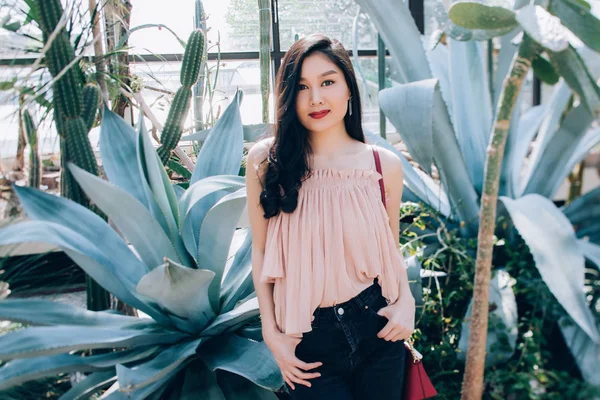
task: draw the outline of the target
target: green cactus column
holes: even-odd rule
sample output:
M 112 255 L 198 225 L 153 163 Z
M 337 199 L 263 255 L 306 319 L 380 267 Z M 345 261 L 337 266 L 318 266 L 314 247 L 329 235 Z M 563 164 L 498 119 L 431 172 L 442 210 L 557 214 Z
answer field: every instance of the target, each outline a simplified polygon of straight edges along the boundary
M 59 29 L 58 34 L 53 35 L 64 13 L 60 0 L 34 0 L 34 8 L 46 45 L 52 36 L 51 44 L 45 54 L 45 60 L 47 68 L 55 80 L 52 87 L 54 108 L 54 118 L 57 131 L 60 137 L 61 155 L 61 195 L 73 200 L 86 207 L 90 208 L 89 201 L 66 167 L 66 163 L 70 161 L 94 175 L 98 175 L 98 170 L 93 150 L 88 138 L 89 127 L 93 122 L 97 108 L 84 104 L 83 84 L 83 76 L 77 63 L 72 63 L 75 59 L 75 52 L 65 28 Z M 103 310 L 110 307 L 110 295 L 96 283 L 88 277 L 88 308 L 92 310 Z M 88 88 L 86 98 L 91 102 L 95 101 L 94 89 Z
M 204 51 L 204 35 L 203 31 L 198 29 L 192 32 L 188 40 L 185 50 L 181 69 L 180 80 L 182 85 L 176 93 L 170 108 L 161 136 L 161 145 L 157 150 L 162 162 L 166 165 L 170 157 L 171 152 L 177 145 L 181 137 L 184 123 L 189 111 L 192 92 L 192 87 L 198 79 L 201 64 Z
M 30 187 L 40 188 L 41 180 L 41 165 L 37 139 L 37 129 L 28 110 L 23 110 L 23 123 L 28 143 L 30 148 L 29 155 L 29 172 L 28 183 Z

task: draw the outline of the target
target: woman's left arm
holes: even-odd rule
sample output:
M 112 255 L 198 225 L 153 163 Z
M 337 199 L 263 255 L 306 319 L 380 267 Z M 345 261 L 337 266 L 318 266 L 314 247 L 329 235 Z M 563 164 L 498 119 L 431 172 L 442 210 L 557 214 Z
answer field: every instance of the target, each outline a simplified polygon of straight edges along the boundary
M 414 330 L 415 312 L 415 301 L 410 290 L 406 268 L 405 268 L 403 256 L 399 247 L 399 235 L 400 229 L 399 225 L 400 209 L 403 187 L 403 172 L 401 160 L 393 153 L 383 148 L 380 152 L 382 160 L 382 167 L 384 182 L 387 194 L 387 200 L 386 209 L 389 217 L 390 225 L 397 248 L 395 249 L 400 253 L 400 257 L 402 264 L 398 265 L 399 279 L 399 296 L 398 300 L 379 311 L 379 314 L 385 316 L 389 321 L 383 329 L 379 332 L 378 336 L 385 339 L 394 341 L 401 340 L 408 338 Z

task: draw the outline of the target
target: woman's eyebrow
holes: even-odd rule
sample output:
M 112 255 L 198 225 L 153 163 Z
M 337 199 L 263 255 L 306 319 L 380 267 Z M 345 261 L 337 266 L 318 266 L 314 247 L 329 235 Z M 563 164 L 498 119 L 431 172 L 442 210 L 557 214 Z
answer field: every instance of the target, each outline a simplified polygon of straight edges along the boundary
M 319 77 L 323 77 L 334 74 L 338 74 L 338 72 L 334 70 L 330 70 L 325 72 L 320 75 L 319 76 Z M 307 79 L 301 76 L 300 81 L 304 81 Z

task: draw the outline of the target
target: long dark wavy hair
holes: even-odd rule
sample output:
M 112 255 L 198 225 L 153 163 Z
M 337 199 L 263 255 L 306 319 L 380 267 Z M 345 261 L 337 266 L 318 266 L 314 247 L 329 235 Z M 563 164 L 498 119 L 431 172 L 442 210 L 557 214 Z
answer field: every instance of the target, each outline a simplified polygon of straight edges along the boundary
M 260 198 L 260 202 L 264 211 L 264 219 L 278 215 L 280 211 L 291 213 L 296 209 L 298 201 L 298 192 L 303 182 L 311 173 L 308 161 L 312 151 L 308 139 L 308 131 L 299 121 L 296 111 L 296 102 L 303 61 L 308 56 L 318 52 L 327 56 L 343 73 L 351 95 L 352 116 L 348 111 L 344 118 L 345 128 L 351 137 L 364 143 L 365 139 L 362 127 L 360 95 L 354 70 L 347 52 L 339 41 L 320 34 L 313 34 L 299 40 L 292 45 L 284 57 L 276 78 L 275 96 L 276 108 L 276 118 L 273 144 L 268 153 L 267 160 L 268 164 Z

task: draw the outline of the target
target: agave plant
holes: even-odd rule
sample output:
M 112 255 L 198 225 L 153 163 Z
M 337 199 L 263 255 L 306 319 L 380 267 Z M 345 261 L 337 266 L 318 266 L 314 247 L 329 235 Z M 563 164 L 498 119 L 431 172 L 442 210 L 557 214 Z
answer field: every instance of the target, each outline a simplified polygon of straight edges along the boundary
M 369 135 L 370 140 L 395 152 L 404 164 L 405 190 L 403 201 L 421 201 L 440 212 L 444 225 L 459 229 L 465 237 L 475 237 L 478 227 L 479 202 L 482 192 L 486 151 L 500 93 L 516 48 L 511 42 L 518 42 L 523 31 L 541 43 L 546 53 L 539 55 L 541 65 L 561 76 L 549 103 L 534 107 L 521 115 L 520 94 L 512 115 L 500 178 L 500 195 L 504 208 L 499 210 L 498 217 L 510 216 L 513 224 L 498 233 L 510 246 L 514 239 L 509 228 L 515 227 L 529 247 L 542 278 L 569 316 L 559 325 L 585 379 L 592 384 L 600 384 L 600 328 L 589 308 L 583 288 L 585 258 L 600 267 L 600 222 L 599 218 L 600 190 L 593 190 L 565 207 L 558 208 L 551 200 L 570 171 L 600 140 L 600 128 L 590 129 L 600 110 L 600 90 L 578 53 L 571 45 L 559 50 L 538 29 L 548 25 L 536 24 L 536 18 L 546 18 L 554 24 L 564 23 L 589 47 L 596 50 L 600 36 L 600 23 L 580 1 L 552 0 L 550 11 L 558 17 L 552 17 L 546 10 L 523 1 L 515 1 L 515 10 L 474 3 L 455 3 L 451 9 L 451 20 L 441 1 L 436 4 L 436 16 L 444 34 L 448 36 L 448 46 L 439 46 L 437 34 L 426 49 L 407 7 L 398 7 L 393 0 L 356 0 L 369 16 L 389 49 L 401 83 L 379 93 L 380 106 L 402 137 L 411 155 L 425 173 L 418 171 L 388 142 L 376 135 Z M 511 278 L 502 273 L 491 282 L 490 295 L 503 302 L 494 313 L 506 323 L 513 350 L 516 342 L 516 304 L 513 292 L 506 283 Z M 485 64 L 485 53 L 481 41 L 501 36 L 502 45 L 495 79 L 491 79 Z M 580 104 L 567 111 L 565 119 L 560 118 L 574 92 L 581 100 Z M 529 159 L 525 175 L 521 174 L 530 144 L 536 138 L 538 146 Z M 432 164 L 436 165 L 440 175 L 441 185 L 431 178 Z M 486 360 L 490 364 L 508 358 L 513 352 L 507 352 L 503 358 Z M 487 343 L 489 355 L 494 338 L 491 334 Z M 468 336 L 468 323 L 464 323 L 462 336 Z M 462 350 L 466 352 L 466 341 L 462 341 Z
M 109 217 L 121 236 L 96 214 L 70 200 L 25 187 L 15 187 L 29 220 L 0 229 L 0 245 L 27 242 L 45 242 L 61 248 L 107 291 L 147 316 L 138 318 L 107 311 L 91 312 L 72 306 L 46 301 L 7 299 L 0 302 L 0 319 L 18 321 L 32 326 L 0 337 L 0 360 L 8 361 L 0 370 L 0 390 L 26 381 L 59 373 L 78 371 L 93 373 L 64 395 L 63 399 L 83 398 L 113 383 L 104 396 L 111 399 L 165 398 L 276 398 L 272 391 L 283 385 L 279 369 L 260 336 L 259 312 L 251 278 L 251 236 L 248 227 L 238 224 L 246 203 L 244 177 L 238 176 L 243 150 L 243 131 L 238 107 L 242 97 L 239 91 L 230 105 L 206 138 L 187 191 L 171 183 L 141 121 L 135 131 L 114 113 L 105 108 L 101 128 L 100 149 L 107 182 L 70 163 L 70 171 L 89 198 Z M 84 352 L 95 349 L 108 349 L 88 356 Z M 167 390 L 168 385 L 174 382 L 174 390 Z

